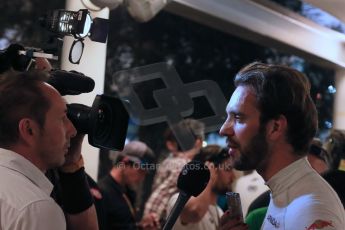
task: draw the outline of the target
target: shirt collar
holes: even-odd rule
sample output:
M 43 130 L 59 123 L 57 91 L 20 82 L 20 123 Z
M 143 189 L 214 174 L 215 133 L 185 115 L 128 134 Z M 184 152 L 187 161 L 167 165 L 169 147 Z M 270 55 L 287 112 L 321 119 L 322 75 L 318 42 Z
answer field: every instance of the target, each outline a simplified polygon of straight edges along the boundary
M 15 152 L 8 150 L 0 148 L 0 167 L 5 167 L 9 169 L 17 172 L 21 174 L 27 178 L 33 183 L 43 190 L 49 197 L 53 189 L 53 185 L 48 179 L 42 171 L 41 171 L 33 164 L 28 160 L 21 155 Z
M 284 168 L 277 173 L 270 179 L 266 182 L 267 186 L 271 189 L 272 193 L 272 198 L 273 198 L 283 192 L 294 184 L 300 178 L 311 172 L 313 170 L 307 159 L 307 157 L 303 157 Z

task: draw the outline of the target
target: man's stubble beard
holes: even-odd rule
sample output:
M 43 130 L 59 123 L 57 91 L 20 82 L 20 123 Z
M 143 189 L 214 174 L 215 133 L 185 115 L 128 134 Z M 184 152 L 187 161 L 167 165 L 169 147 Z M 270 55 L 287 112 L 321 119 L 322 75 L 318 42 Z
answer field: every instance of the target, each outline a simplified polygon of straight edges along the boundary
M 239 149 L 240 155 L 239 159 L 235 160 L 234 163 L 234 168 L 241 171 L 254 170 L 259 170 L 266 166 L 264 166 L 267 161 L 266 159 L 270 156 L 269 155 L 268 144 L 266 140 L 266 134 L 265 125 L 260 125 L 259 129 L 256 135 L 252 137 L 248 145 L 243 148 L 242 149 L 241 145 Z

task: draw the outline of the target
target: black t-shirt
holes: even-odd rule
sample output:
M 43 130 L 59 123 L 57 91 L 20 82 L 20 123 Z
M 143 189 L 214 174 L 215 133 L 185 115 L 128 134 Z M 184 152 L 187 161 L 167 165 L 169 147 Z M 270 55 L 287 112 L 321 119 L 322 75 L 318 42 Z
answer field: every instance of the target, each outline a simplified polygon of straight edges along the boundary
M 105 208 L 105 204 L 99 188 L 96 182 L 87 174 L 86 173 L 88 183 L 90 188 L 90 191 L 93 197 L 94 201 L 95 208 L 96 208 L 98 223 L 99 230 L 107 230 L 106 225 Z
M 135 193 L 128 189 L 123 189 L 109 174 L 101 179 L 98 183 L 99 188 L 101 191 L 103 198 L 105 210 L 106 223 L 106 229 L 111 230 L 125 230 L 138 229 L 136 223 L 134 215 L 135 215 L 133 208 L 134 201 L 135 197 Z

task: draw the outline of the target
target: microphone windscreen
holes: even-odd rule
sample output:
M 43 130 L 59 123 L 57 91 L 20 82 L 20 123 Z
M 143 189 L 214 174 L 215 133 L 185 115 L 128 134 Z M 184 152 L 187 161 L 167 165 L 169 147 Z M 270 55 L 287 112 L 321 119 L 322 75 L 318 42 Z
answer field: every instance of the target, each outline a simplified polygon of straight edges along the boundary
M 78 95 L 78 94 L 91 92 L 94 89 L 95 83 L 93 79 L 82 74 L 82 73 L 60 70 L 55 70 L 51 72 L 51 75 L 47 82 L 51 85 L 56 89 L 57 89 L 62 96 L 67 95 Z
M 197 197 L 206 187 L 210 178 L 210 172 L 206 165 L 198 161 L 191 161 L 185 165 L 179 175 L 177 183 L 177 187 L 182 191 L 191 196 Z

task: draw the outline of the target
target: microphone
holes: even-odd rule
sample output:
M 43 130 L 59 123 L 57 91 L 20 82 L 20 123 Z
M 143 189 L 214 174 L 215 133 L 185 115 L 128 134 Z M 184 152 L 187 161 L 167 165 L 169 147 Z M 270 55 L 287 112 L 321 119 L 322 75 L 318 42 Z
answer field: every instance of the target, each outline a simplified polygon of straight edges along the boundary
M 183 209 L 185 205 L 191 196 L 197 197 L 206 187 L 210 178 L 210 174 L 209 170 L 206 165 L 198 161 L 191 161 L 185 165 L 179 175 L 177 183 L 177 187 L 179 188 L 180 192 L 178 196 L 177 200 L 172 209 L 162 230 L 171 230 L 175 223 L 179 215 Z
M 69 95 L 78 95 L 82 93 L 86 93 L 90 92 L 94 89 L 95 83 L 93 79 L 84 75 L 84 74 L 75 71 L 53 70 L 52 72 L 51 70 L 51 75 L 47 82 L 49 84 L 53 86 L 62 96 Z

